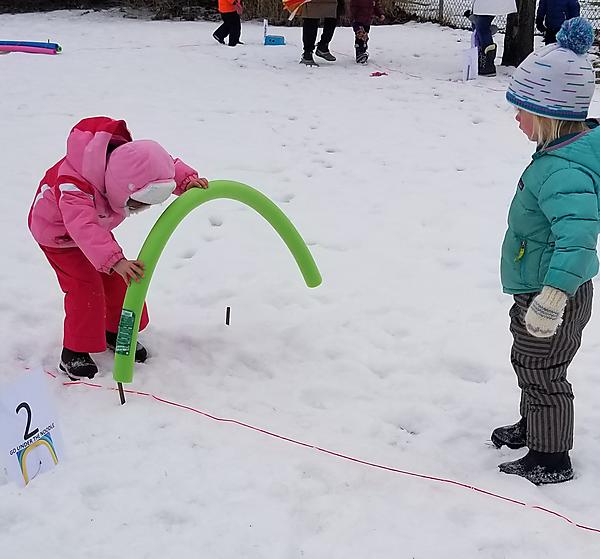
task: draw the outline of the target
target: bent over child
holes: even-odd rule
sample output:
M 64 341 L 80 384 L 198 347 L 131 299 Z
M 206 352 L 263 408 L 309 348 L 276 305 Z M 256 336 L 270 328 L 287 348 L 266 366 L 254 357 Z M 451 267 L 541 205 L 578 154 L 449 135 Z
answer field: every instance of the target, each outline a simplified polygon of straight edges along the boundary
M 127 260 L 111 231 L 130 215 L 167 200 L 172 193 L 178 195 L 192 187 L 208 187 L 207 179 L 199 178 L 196 171 L 178 159 L 173 159 L 160 144 L 151 140 L 133 140 L 125 122 L 105 117 L 92 117 L 80 121 L 68 135 L 66 155 L 46 172 L 37 190 L 28 218 L 29 228 L 55 272 L 64 295 L 64 333 L 60 367 L 71 379 L 93 378 L 99 369 L 89 354 L 115 348 L 120 313 L 127 286 L 132 279 L 137 281 L 143 276 L 144 264 L 138 260 Z M 139 363 L 146 360 L 147 350 L 139 343 L 134 356 Z M 140 322 L 140 331 L 149 323 L 145 305 Z

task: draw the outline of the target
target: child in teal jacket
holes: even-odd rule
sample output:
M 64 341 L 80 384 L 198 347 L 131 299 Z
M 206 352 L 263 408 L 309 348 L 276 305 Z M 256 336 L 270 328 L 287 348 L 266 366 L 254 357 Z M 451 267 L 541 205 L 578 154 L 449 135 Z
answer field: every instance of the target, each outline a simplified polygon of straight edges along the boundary
M 593 30 L 584 18 L 574 18 L 564 23 L 557 36 L 558 44 L 549 45 L 531 54 L 515 71 L 506 94 L 507 100 L 516 107 L 519 127 L 539 147 L 521 177 L 508 214 L 508 227 L 502 247 L 501 276 L 504 291 L 513 295 L 515 301 L 510 311 L 510 329 L 513 336 L 511 359 L 521 389 L 520 422 L 493 430 L 491 439 L 496 446 L 514 448 L 528 447 L 529 451 L 523 458 L 498 466 L 502 472 L 521 476 L 536 484 L 558 483 L 572 479 L 573 471 L 569 455 L 573 445 L 573 394 L 571 384 L 566 380 L 567 368 L 580 346 L 582 332 L 591 315 L 592 279 L 598 272 L 597 240 L 600 229 L 599 201 L 600 185 L 600 129 L 595 122 L 586 120 L 594 88 L 594 71 L 585 54 L 593 42 Z

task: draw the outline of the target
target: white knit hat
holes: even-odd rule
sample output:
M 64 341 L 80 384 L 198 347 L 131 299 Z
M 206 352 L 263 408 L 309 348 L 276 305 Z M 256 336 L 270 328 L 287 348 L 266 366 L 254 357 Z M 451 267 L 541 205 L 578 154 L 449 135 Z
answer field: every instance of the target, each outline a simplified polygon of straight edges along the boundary
M 518 66 L 513 75 L 506 94 L 506 99 L 515 106 L 531 113 L 546 117 L 563 120 L 582 121 L 586 119 L 594 90 L 595 75 L 591 63 L 586 54 L 593 42 L 594 32 L 589 22 L 585 18 L 577 17 L 564 22 L 556 37 L 558 42 L 533 52 Z

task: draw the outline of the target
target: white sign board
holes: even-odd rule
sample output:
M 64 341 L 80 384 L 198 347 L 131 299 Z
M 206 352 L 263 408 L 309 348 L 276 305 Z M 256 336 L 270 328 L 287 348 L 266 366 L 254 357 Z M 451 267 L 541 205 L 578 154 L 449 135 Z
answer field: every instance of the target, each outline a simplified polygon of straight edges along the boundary
M 478 59 L 479 53 L 477 47 L 472 47 L 463 51 L 464 62 L 463 63 L 463 81 L 467 81 L 472 80 L 477 78 L 478 74 Z
M 40 474 L 56 466 L 61 458 L 62 439 L 60 435 L 46 375 L 41 370 L 24 373 L 14 384 L 0 386 L 0 463 L 5 466 L 11 479 L 23 486 L 27 484 Z
M 473 31 L 471 35 L 471 48 L 463 50 L 463 81 L 466 81 L 476 79 L 478 75 L 478 63 L 479 53 L 477 37 L 475 32 Z

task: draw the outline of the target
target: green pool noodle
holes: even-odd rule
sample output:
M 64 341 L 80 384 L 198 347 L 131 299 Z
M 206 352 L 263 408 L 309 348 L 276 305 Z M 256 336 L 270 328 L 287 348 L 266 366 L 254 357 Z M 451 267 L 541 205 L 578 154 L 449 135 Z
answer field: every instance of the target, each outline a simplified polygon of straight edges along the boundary
M 229 199 L 238 201 L 254 209 L 275 229 L 290 250 L 298 265 L 308 287 L 317 287 L 322 281 L 321 276 L 314 260 L 304 241 L 294 226 L 285 215 L 269 198 L 250 186 L 235 181 L 218 180 L 209 182 L 209 189 L 192 188 L 183 194 L 166 208 L 157 221 L 145 240 L 138 257 L 145 265 L 144 277 L 138 282 L 132 281 L 126 292 L 121 315 L 116 345 L 113 378 L 119 383 L 129 383 L 133 382 L 134 359 L 141 312 L 156 265 L 171 235 L 182 220 L 193 210 L 205 202 L 217 199 Z

